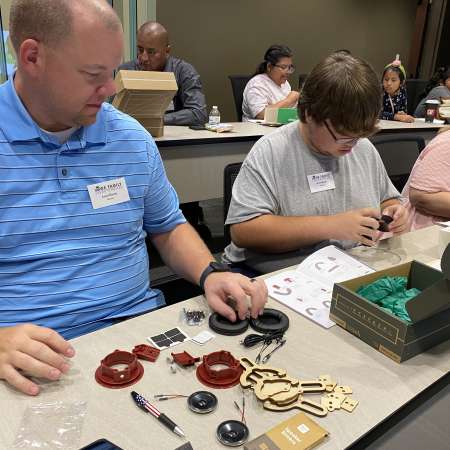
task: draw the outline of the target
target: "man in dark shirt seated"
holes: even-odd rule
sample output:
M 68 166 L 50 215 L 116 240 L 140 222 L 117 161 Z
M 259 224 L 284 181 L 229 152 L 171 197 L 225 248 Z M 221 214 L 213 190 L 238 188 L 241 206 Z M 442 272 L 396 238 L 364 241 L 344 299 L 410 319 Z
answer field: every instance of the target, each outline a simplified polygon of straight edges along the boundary
M 178 86 L 177 92 L 164 116 L 164 125 L 202 125 L 208 121 L 205 99 L 199 74 L 192 65 L 183 60 L 170 55 L 169 35 L 166 29 L 158 22 L 150 21 L 143 24 L 139 29 L 137 35 L 137 60 L 130 61 L 119 66 L 119 70 L 139 70 L 173 72 Z M 204 219 L 203 211 L 198 202 L 182 203 L 181 208 L 187 220 L 197 231 L 203 239 L 211 239 L 211 233 L 207 226 L 203 223 Z
M 183 60 L 170 55 L 169 39 L 167 30 L 157 22 L 150 21 L 145 23 L 139 28 L 137 36 L 137 46 L 138 56 L 136 60 L 125 63 L 120 66 L 118 70 L 135 70 L 156 71 L 173 72 L 178 86 L 178 90 L 164 117 L 164 124 L 169 125 L 202 125 L 207 122 L 206 106 L 200 76 L 192 65 Z

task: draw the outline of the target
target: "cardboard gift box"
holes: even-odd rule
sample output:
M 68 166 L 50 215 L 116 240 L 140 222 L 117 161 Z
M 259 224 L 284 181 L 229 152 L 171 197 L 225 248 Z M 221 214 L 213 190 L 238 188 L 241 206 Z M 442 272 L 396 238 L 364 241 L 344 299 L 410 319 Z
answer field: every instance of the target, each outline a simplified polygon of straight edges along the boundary
M 115 80 L 117 88 L 117 93 L 112 103 L 116 108 L 128 114 L 137 120 L 155 137 L 159 137 L 163 135 L 164 129 L 164 115 L 174 96 L 178 89 L 174 74 L 169 72 L 136 71 L 122 70 L 117 73 Z
M 264 117 L 264 122 L 271 123 L 286 124 L 294 121 L 298 119 L 298 113 L 296 108 L 288 108 L 266 107 Z
M 303 413 L 299 413 L 294 416 L 284 421 L 262 435 L 244 445 L 244 450 L 307 450 L 311 449 L 320 443 L 328 436 L 328 432 Z
M 442 272 L 415 261 L 396 266 L 343 282 L 334 284 L 330 315 L 330 319 L 379 351 L 397 362 L 402 362 L 450 338 L 450 244 L 444 252 L 441 261 Z M 356 292 L 361 286 L 366 285 L 384 276 L 404 276 L 408 278 L 407 288 L 418 288 L 421 293 L 406 303 L 406 309 L 413 323 L 406 322 L 360 296 Z

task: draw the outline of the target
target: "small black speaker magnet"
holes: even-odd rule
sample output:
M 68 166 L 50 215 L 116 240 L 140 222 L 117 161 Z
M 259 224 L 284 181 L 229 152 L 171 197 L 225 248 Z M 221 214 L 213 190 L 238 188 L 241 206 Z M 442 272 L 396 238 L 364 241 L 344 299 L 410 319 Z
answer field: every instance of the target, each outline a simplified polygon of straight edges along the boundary
M 239 446 L 243 444 L 248 440 L 249 434 L 249 430 L 247 426 L 243 423 L 239 421 L 235 420 L 228 420 L 221 423 L 218 427 L 216 433 L 217 439 L 224 445 L 228 446 L 235 447 Z
M 203 414 L 209 413 L 215 410 L 217 406 L 218 401 L 216 396 L 212 393 L 208 391 L 198 391 L 193 393 L 189 396 L 187 400 L 188 406 L 190 410 L 196 413 Z

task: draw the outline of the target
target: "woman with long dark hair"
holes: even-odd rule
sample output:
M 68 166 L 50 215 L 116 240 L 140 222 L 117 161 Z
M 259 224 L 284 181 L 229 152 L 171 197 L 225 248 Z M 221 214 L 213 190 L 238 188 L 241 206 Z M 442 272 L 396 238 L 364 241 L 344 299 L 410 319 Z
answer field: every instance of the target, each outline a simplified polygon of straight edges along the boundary
M 292 58 L 293 54 L 289 47 L 282 45 L 272 45 L 265 53 L 263 62 L 260 63 L 254 75 L 247 84 L 243 96 L 243 121 L 247 121 L 250 119 L 263 119 L 266 107 L 270 105 L 276 107 L 296 107 L 299 97 L 299 93 L 292 90 L 288 80 L 289 75 L 295 71 Z

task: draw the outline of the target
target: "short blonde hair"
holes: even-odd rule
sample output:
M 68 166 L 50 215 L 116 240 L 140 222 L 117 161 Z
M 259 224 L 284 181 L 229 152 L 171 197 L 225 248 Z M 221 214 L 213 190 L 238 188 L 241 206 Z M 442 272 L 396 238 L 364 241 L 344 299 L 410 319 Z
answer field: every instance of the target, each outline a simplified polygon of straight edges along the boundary
M 121 24 L 119 19 L 114 11 L 105 0 L 14 0 L 11 6 L 10 13 L 10 31 L 11 41 L 16 52 L 17 53 L 23 41 L 27 39 L 34 39 L 41 42 L 50 47 L 55 47 L 71 37 L 73 30 L 74 11 L 73 10 L 76 3 L 82 3 L 83 9 L 90 8 L 95 11 L 96 17 L 100 16 L 108 28 L 113 29 L 121 29 Z
M 10 17 L 10 33 L 12 44 L 17 53 L 22 42 L 28 39 L 35 39 L 49 46 L 63 41 L 71 34 L 73 17 L 68 0 L 16 0 L 11 4 Z
M 377 75 L 370 65 L 363 60 L 352 55 L 341 52 L 335 52 L 315 66 L 305 81 L 301 93 L 301 98 L 298 106 L 300 120 L 306 123 L 306 116 L 311 117 L 315 122 L 320 123 L 329 120 L 338 133 L 359 136 L 369 135 L 377 130 L 376 126 L 381 108 L 382 94 L 381 87 Z

